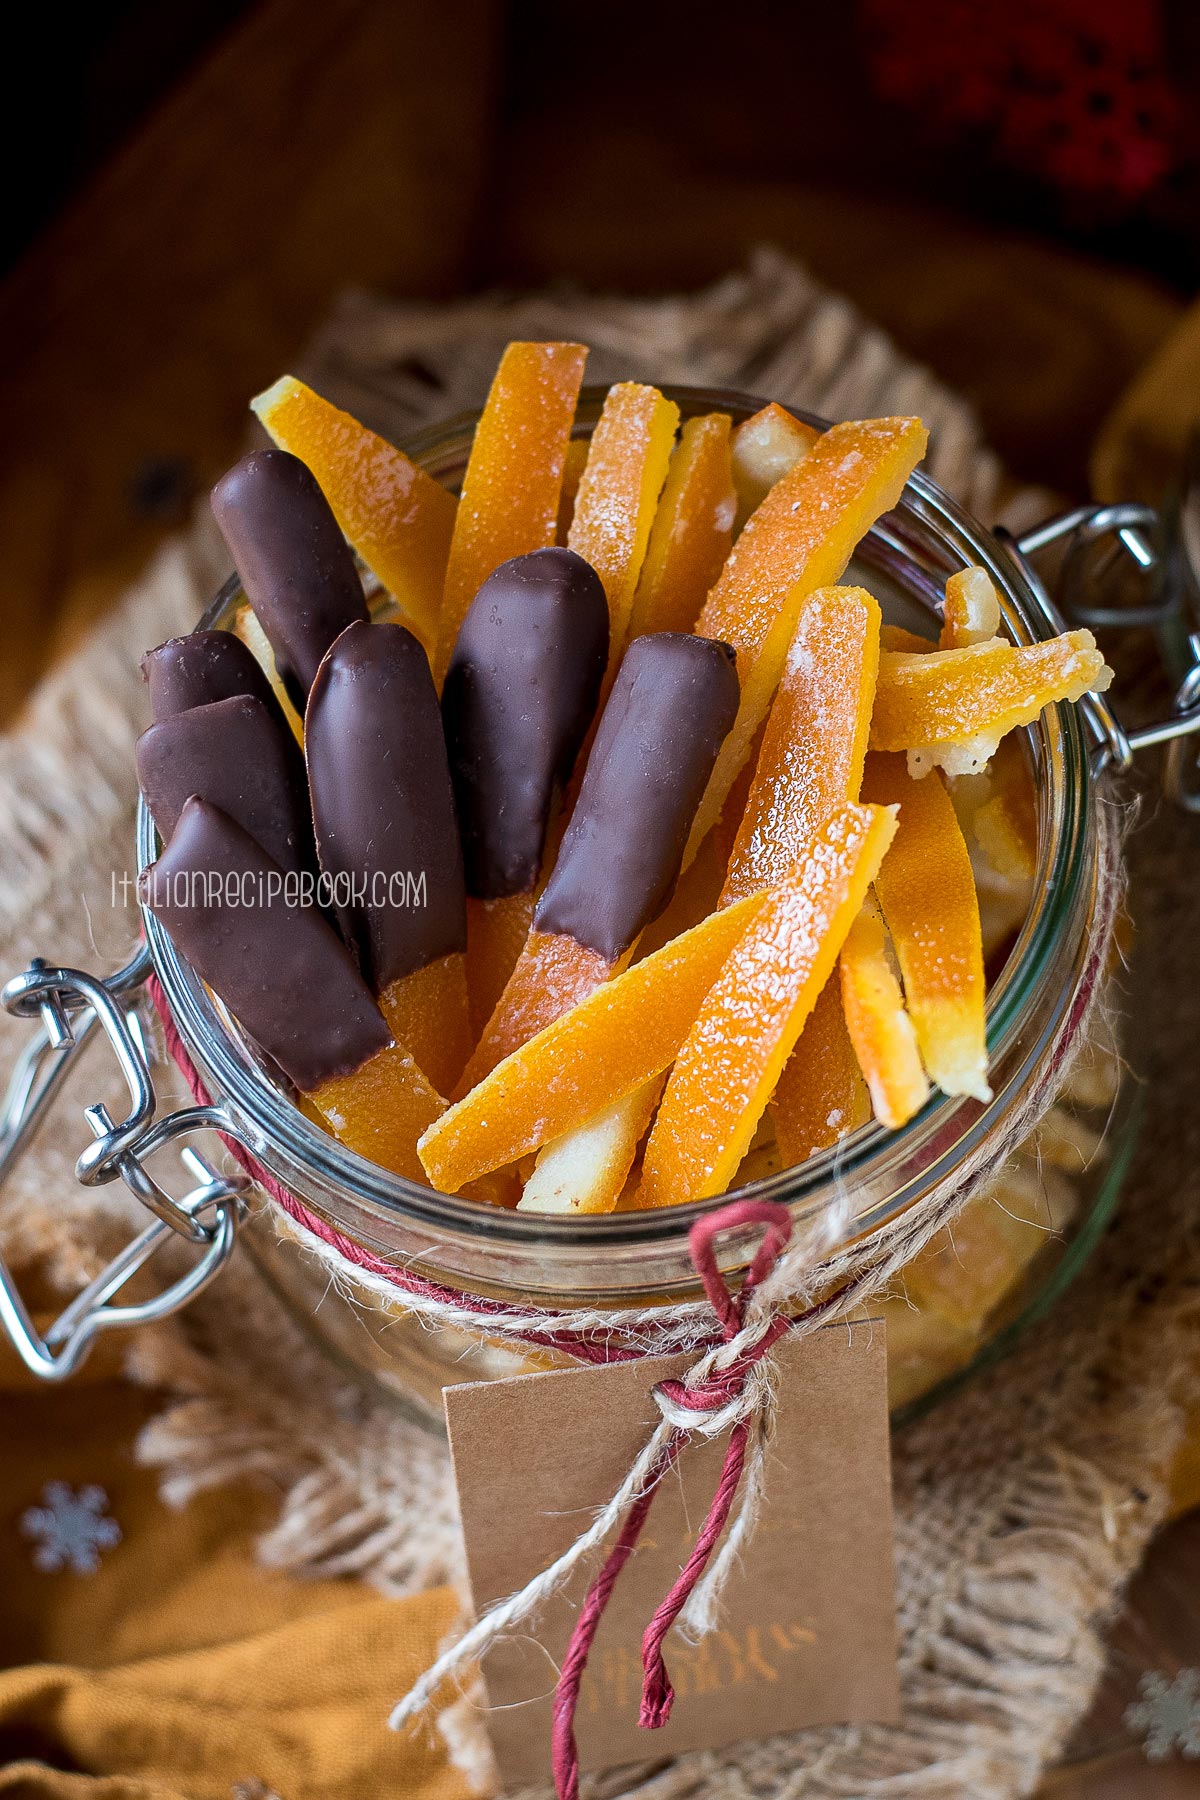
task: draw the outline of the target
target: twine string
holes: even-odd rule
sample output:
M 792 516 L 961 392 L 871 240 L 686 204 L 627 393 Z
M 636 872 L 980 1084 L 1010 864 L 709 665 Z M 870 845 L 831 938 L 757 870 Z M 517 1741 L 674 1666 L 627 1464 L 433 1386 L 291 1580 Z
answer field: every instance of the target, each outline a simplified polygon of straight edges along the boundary
M 553 1705 L 552 1765 L 559 1800 L 578 1800 L 579 1760 L 574 1724 L 580 1688 L 592 1644 L 618 1578 L 635 1549 L 661 1483 L 692 1434 L 712 1436 L 727 1428 L 730 1434 L 712 1503 L 683 1569 L 653 1615 L 642 1641 L 643 1687 L 638 1725 L 651 1730 L 667 1724 L 675 1697 L 662 1649 L 665 1639 L 697 1587 L 724 1530 L 741 1480 L 754 1420 L 761 1414 L 770 1384 L 755 1377 L 764 1357 L 791 1322 L 779 1313 L 762 1315 L 749 1331 L 744 1324 L 749 1299 L 776 1262 L 792 1231 L 790 1215 L 777 1201 L 736 1201 L 694 1224 L 689 1234 L 690 1253 L 731 1354 L 712 1351 L 682 1380 L 668 1379 L 653 1390 L 671 1434 L 653 1465 L 580 1609 L 560 1672 Z M 718 1269 L 713 1242 L 720 1232 L 760 1224 L 766 1227 L 739 1294 L 733 1294 Z M 707 1594 L 709 1611 L 714 1613 L 719 1596 Z

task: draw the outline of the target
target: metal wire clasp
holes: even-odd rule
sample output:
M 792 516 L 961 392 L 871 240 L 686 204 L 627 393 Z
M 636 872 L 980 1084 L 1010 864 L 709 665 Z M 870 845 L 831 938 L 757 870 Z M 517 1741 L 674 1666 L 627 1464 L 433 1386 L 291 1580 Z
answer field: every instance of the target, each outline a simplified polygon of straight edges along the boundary
M 1163 784 L 1168 796 L 1187 811 L 1200 812 L 1200 768 L 1196 747 L 1187 741 L 1200 732 L 1200 644 L 1185 563 L 1176 544 L 1173 555 L 1169 518 L 1142 504 L 1124 503 L 1073 508 L 1014 538 L 999 527 L 996 532 L 1020 566 L 1049 632 L 1055 635 L 1074 625 L 1106 630 L 1140 628 L 1155 633 L 1163 663 L 1177 685 L 1170 713 L 1136 727 L 1125 727 L 1106 694 L 1088 694 L 1079 702 L 1093 740 L 1093 774 L 1128 771 L 1139 751 L 1166 744 Z M 1122 561 L 1148 581 L 1152 597 L 1144 604 L 1103 604 L 1106 581 Z M 1046 551 L 1061 551 L 1055 604 L 1034 561 Z
M 70 1069 L 98 1032 L 110 1042 L 129 1091 L 128 1112 L 118 1124 L 101 1103 L 83 1109 L 94 1139 L 79 1155 L 75 1172 L 80 1183 L 94 1187 L 120 1178 L 155 1217 L 71 1302 L 42 1334 L 35 1325 L 4 1261 L 0 1258 L 0 1322 L 29 1372 L 46 1381 L 63 1381 L 80 1367 L 100 1331 L 162 1320 L 181 1309 L 218 1275 L 234 1250 L 247 1179 L 218 1172 L 192 1147 L 183 1148 L 179 1157 L 194 1186 L 177 1199 L 146 1167 L 147 1160 L 169 1143 L 199 1130 L 231 1132 L 232 1122 L 218 1106 L 183 1107 L 155 1122 L 156 1100 L 150 1056 L 134 997 L 151 970 L 145 945 L 125 968 L 104 981 L 76 969 L 50 967 L 39 957 L 0 991 L 0 1004 L 14 1016 L 37 1021 L 37 1029 L 18 1060 L 0 1108 L 0 1187 L 44 1120 Z M 192 1267 L 153 1297 L 130 1304 L 113 1304 L 114 1297 L 172 1236 L 185 1240 L 201 1252 Z

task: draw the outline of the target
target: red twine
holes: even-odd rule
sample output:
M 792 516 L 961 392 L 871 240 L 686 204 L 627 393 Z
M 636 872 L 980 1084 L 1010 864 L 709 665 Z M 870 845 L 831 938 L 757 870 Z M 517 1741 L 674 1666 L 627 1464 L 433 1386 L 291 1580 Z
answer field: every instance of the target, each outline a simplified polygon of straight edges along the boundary
M 696 1223 L 688 1234 L 691 1257 L 728 1342 L 741 1330 L 748 1298 L 773 1267 L 791 1234 L 791 1216 L 778 1202 L 745 1200 L 732 1203 Z M 628 1512 L 616 1540 L 581 1607 L 561 1669 L 554 1699 L 552 1745 L 553 1772 L 559 1800 L 578 1800 L 579 1762 L 574 1723 L 581 1681 L 598 1626 L 618 1578 L 637 1543 L 662 1479 L 672 1468 L 689 1435 L 685 1427 L 675 1427 L 641 1493 Z M 709 1511 L 684 1568 L 654 1614 L 642 1639 L 643 1689 L 638 1725 L 653 1730 L 667 1723 L 675 1697 L 661 1646 L 698 1582 L 723 1531 L 740 1482 L 751 1425 L 744 1418 L 732 1425 L 721 1472 Z M 689 1387 L 679 1380 L 664 1381 L 658 1390 L 678 1408 L 706 1415 L 736 1401 L 750 1372 L 792 1323 L 778 1314 L 767 1325 L 761 1337 L 702 1386 Z M 713 1241 L 719 1232 L 761 1223 L 766 1231 L 739 1293 L 732 1294 L 717 1266 Z

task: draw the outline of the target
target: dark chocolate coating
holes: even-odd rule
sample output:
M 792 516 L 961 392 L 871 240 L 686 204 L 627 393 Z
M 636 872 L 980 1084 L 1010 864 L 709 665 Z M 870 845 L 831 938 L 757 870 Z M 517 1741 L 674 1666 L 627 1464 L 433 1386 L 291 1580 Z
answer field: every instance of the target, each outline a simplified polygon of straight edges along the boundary
M 301 712 L 322 657 L 342 630 L 355 621 L 366 621 L 368 612 L 353 557 L 317 481 L 303 462 L 285 451 L 270 449 L 247 455 L 221 478 L 212 491 L 212 510 L 234 560 L 244 591 L 274 649 L 280 676 L 291 699 Z
M 280 867 L 286 870 L 315 869 L 312 834 L 302 760 L 291 733 L 279 717 L 254 697 L 240 696 L 210 703 L 152 724 L 137 742 L 135 755 L 139 784 L 163 841 L 171 836 L 188 797 L 195 794 L 221 809 L 253 837 Z
M 148 684 L 153 717 L 157 721 L 218 701 L 245 694 L 259 700 L 275 714 L 280 710 L 268 678 L 248 647 L 229 630 L 210 630 L 170 639 L 145 654 L 141 662 L 142 675 Z
M 443 690 L 442 711 L 463 849 L 467 893 L 489 900 L 531 890 L 537 880 L 554 790 L 567 779 L 596 706 L 608 654 L 609 620 L 603 584 L 589 563 L 569 549 L 547 547 L 501 564 L 482 584 L 460 628 Z
M 623 658 L 590 753 L 576 808 L 534 917 L 538 931 L 567 934 L 614 962 L 662 909 L 674 888 L 691 824 L 721 745 L 736 717 L 740 693 L 733 650 L 723 642 L 687 634 L 659 633 L 635 639 Z
M 332 896 L 372 989 L 377 995 L 398 978 L 465 947 L 466 931 L 462 860 L 437 695 L 424 649 L 410 632 L 397 624 L 354 624 L 342 633 L 324 660 L 312 688 L 305 720 L 305 745 L 318 856 L 326 875 L 366 886 L 349 909 L 336 881 Z M 413 887 L 424 879 L 423 900 Z
M 255 840 L 220 809 L 194 797 L 187 801 L 173 835 L 158 860 L 139 877 L 139 897 L 165 927 L 179 952 L 221 998 L 243 1026 L 302 1092 L 311 1092 L 332 1076 L 351 1073 L 390 1042 L 390 1033 L 348 951 L 321 912 L 277 890 L 283 873 Z

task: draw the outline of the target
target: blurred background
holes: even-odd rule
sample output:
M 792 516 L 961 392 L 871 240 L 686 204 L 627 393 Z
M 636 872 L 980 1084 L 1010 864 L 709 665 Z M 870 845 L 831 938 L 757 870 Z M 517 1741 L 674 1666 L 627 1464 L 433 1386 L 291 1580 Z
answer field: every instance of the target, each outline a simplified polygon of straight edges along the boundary
M 55 8 L 26 14 L 34 70 L 48 111 L 31 139 L 26 108 L 5 108 L 7 203 L 0 296 L 0 527 L 5 547 L 0 715 L 10 716 L 41 669 L 120 589 L 242 442 L 247 397 L 276 377 L 347 284 L 423 298 L 556 281 L 630 291 L 686 289 L 717 277 L 766 239 L 797 255 L 973 400 L 1013 473 L 1072 494 L 1086 490 L 1088 445 L 1114 397 L 1162 339 L 1195 289 L 1200 261 L 1197 92 L 1200 87 L 1200 9 L 1183 0 L 861 0 L 837 5 L 609 0 L 601 7 L 543 0 L 389 0 L 101 0 L 66 23 Z
M 684 290 L 715 278 L 765 240 L 794 253 L 973 400 L 1013 473 L 1072 495 L 1086 491 L 1089 444 L 1115 397 L 1166 334 L 1196 287 L 1200 261 L 1197 93 L 1200 89 L 1200 10 L 1186 0 L 862 0 L 836 5 L 557 1 L 421 0 L 99 0 L 67 24 L 54 8 L 25 17 L 45 115 L 31 138 L 27 108 L 6 108 L 8 185 L 0 308 L 0 528 L 5 546 L 0 716 L 11 716 L 39 672 L 121 589 L 243 441 L 246 398 L 280 373 L 346 285 L 423 298 L 554 281 L 627 291 Z

